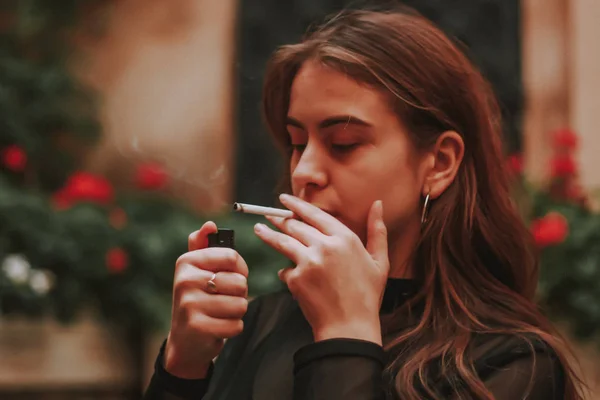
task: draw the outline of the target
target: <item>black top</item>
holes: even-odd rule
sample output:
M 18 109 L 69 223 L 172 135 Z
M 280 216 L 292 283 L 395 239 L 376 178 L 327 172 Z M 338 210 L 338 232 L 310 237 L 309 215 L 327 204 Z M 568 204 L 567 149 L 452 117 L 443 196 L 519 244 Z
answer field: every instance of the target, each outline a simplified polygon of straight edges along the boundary
M 145 400 L 169 399 L 236 400 L 343 400 L 370 400 L 386 398 L 384 370 L 388 358 L 382 347 L 372 342 L 352 339 L 336 339 L 314 342 L 311 328 L 290 292 L 284 291 L 259 297 L 250 302 L 244 321 L 244 330 L 242 334 L 227 341 L 221 353 L 210 369 L 206 379 L 181 379 L 169 374 L 162 366 L 164 342 L 155 364 L 155 372 L 144 396 Z M 530 400 L 563 400 L 563 372 L 560 364 L 551 351 L 541 342 L 535 344 L 535 358 L 528 344 L 509 336 L 490 336 L 479 344 L 475 364 L 477 372 L 497 400 L 521 399 L 527 393 Z M 381 309 L 382 314 L 389 313 L 417 290 L 413 281 L 402 279 L 388 279 Z M 436 385 L 443 398 L 458 398 L 447 385 L 453 378 L 447 375 Z M 384 344 L 396 336 L 392 333 L 383 335 Z

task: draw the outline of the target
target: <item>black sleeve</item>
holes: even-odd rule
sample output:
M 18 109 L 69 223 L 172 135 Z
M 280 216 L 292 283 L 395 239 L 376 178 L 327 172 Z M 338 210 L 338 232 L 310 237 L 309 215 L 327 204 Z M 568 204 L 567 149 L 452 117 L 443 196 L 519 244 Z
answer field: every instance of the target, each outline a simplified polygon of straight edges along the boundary
M 247 312 L 243 319 L 244 323 L 244 331 L 239 335 L 226 341 L 221 354 L 211 366 L 205 379 L 186 379 L 175 376 L 166 371 L 163 364 L 164 354 L 165 340 L 162 345 L 156 360 L 154 373 L 144 395 L 143 400 L 200 400 L 207 393 L 209 386 L 215 367 L 219 364 L 223 354 L 230 353 L 233 348 L 238 352 L 243 351 L 248 338 L 252 335 L 259 310 L 262 303 L 261 298 L 255 298 L 249 303 Z
M 212 363 L 210 367 L 206 379 L 188 379 L 180 378 L 171 374 L 164 368 L 163 364 L 166 339 L 162 345 L 155 362 L 154 373 L 143 398 L 145 400 L 176 400 L 201 399 L 208 390 L 208 386 L 214 367 Z
M 500 350 L 495 351 L 494 354 L 478 359 L 475 364 L 475 371 L 496 400 L 512 400 L 516 399 L 539 400 L 564 400 L 565 380 L 564 370 L 560 361 L 553 350 L 542 341 L 532 342 L 532 347 L 526 344 L 522 344 L 510 348 L 499 346 Z M 473 395 L 444 390 L 442 396 L 453 400 L 464 399 L 474 399 Z M 445 385 L 447 390 L 449 385 Z
M 336 338 L 310 344 L 298 350 L 294 356 L 294 400 L 376 400 L 383 399 L 382 375 L 386 357 L 383 348 L 376 343 L 354 339 Z

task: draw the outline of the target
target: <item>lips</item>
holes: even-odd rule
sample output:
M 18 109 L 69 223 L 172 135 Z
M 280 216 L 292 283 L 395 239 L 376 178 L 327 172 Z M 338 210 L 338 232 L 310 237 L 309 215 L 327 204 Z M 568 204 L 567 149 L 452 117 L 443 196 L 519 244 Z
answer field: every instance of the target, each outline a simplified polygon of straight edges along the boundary
M 340 220 L 340 216 L 335 212 L 330 211 L 325 209 L 320 209 L 323 211 L 335 218 L 339 220 Z
M 313 203 L 309 201 L 306 199 L 303 200 L 308 202 L 315 207 L 316 207 L 330 215 L 339 220 L 338 215 L 335 211 L 332 211 L 326 207 L 322 206 L 318 205 L 320 204 Z

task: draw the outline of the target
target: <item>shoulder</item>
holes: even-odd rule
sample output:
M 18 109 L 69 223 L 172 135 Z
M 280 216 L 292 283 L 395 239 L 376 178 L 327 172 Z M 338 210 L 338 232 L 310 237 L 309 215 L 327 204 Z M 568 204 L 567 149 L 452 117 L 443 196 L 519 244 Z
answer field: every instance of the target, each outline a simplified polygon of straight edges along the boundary
M 466 355 L 473 362 L 473 371 L 492 394 L 493 398 L 504 399 L 530 398 L 534 399 L 555 400 L 564 399 L 565 381 L 564 370 L 556 353 L 549 345 L 538 336 L 529 334 L 478 334 L 472 340 Z M 448 395 L 453 392 L 457 381 L 446 376 L 441 379 L 439 388 L 441 393 Z
M 535 334 L 521 334 L 484 335 L 488 337 L 479 337 L 474 352 L 474 363 L 476 372 L 497 398 L 525 398 L 524 393 L 529 393 L 531 398 L 552 400 L 564 398 L 568 378 L 566 367 L 555 349 L 541 337 Z

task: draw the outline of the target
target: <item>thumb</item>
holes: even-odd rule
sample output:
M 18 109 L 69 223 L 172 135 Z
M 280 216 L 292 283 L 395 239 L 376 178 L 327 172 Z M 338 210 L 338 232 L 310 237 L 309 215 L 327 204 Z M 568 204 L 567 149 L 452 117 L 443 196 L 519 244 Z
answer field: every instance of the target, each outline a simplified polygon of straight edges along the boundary
M 389 262 L 388 259 L 388 246 L 387 229 L 383 220 L 383 209 L 381 200 L 377 200 L 373 204 L 370 210 L 368 218 L 366 249 L 375 261 L 381 266 L 387 266 Z
M 212 221 L 206 221 L 200 229 L 196 231 L 189 235 L 188 240 L 188 251 L 193 251 L 202 249 L 208 247 L 208 235 L 212 233 L 216 233 L 218 230 L 216 224 Z

